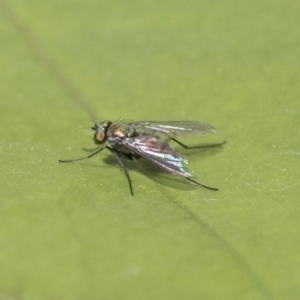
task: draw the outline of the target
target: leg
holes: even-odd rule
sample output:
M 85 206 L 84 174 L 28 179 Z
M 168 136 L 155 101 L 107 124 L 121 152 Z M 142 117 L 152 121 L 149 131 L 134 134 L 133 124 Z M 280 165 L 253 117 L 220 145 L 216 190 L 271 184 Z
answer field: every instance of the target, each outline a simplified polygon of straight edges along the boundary
M 224 141 L 220 143 L 208 145 L 192 146 L 187 146 L 176 139 L 174 138 L 169 138 L 178 144 L 186 149 L 191 149 L 206 148 L 220 146 L 224 145 L 227 142 L 225 141 Z
M 130 177 L 128 171 L 121 160 L 118 154 L 119 152 L 114 149 L 110 148 L 111 147 L 106 146 L 107 149 L 111 151 L 111 152 L 114 156 L 120 165 L 124 172 L 127 178 L 130 189 L 131 194 L 133 197 L 134 193 L 133 195 L 133 190 Z
M 211 190 L 218 191 L 218 189 L 216 188 L 210 187 L 200 183 L 188 177 L 186 177 L 186 179 L 198 185 Z
M 121 156 L 122 156 L 127 159 L 132 161 L 133 159 L 133 154 L 129 153 L 124 153 L 117 150 L 116 149 L 112 150 L 112 148 L 108 147 L 111 152 L 113 151 Z
M 92 149 L 82 148 L 82 150 L 88 152 L 92 152 L 99 148 L 98 146 Z
M 85 157 L 78 158 L 69 160 L 59 160 L 59 162 L 71 162 L 81 160 L 87 159 L 99 153 L 104 149 L 105 149 L 105 147 L 101 147 L 103 148 L 100 148 L 96 151 Z
M 132 161 L 134 159 L 139 159 L 142 157 L 135 153 L 124 153 L 119 151 L 115 149 L 113 150 L 121 156 L 125 156 L 123 157 Z

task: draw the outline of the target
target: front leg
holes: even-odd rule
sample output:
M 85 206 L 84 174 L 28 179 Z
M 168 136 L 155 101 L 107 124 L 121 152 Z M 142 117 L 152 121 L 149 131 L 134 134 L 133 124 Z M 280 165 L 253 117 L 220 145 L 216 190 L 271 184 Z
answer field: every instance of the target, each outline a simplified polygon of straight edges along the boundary
M 107 146 L 106 147 L 107 149 L 111 151 L 111 152 L 114 156 L 120 165 L 124 172 L 127 178 L 130 190 L 132 196 L 134 195 L 131 181 L 128 170 L 126 168 L 121 160 L 119 156 L 119 154 L 123 154 L 124 156 L 124 153 L 120 152 L 115 149 L 111 148 Z M 132 160 L 132 154 L 129 158 L 125 153 L 125 156 Z

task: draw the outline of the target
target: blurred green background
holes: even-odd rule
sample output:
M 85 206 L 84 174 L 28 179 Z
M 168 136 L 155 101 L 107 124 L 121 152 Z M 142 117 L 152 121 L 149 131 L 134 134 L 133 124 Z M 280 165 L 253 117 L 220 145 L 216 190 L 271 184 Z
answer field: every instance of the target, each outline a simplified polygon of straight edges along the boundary
M 42 1 L 0 0 L 0 149 L 1 153 L 0 184 L 0 299 L 71 299 L 300 299 L 299 148 L 300 45 L 299 34 L 300 2 L 295 0 L 251 1 L 226 0 L 222 1 L 168 0 L 89 1 L 65 0 Z M 56 160 L 79 157 L 85 154 L 82 148 L 93 148 L 92 130 L 77 128 L 93 126 L 92 120 L 82 99 L 86 99 L 100 119 L 159 120 L 193 120 L 209 122 L 218 129 L 217 135 L 184 139 L 188 145 L 227 140 L 227 144 L 219 149 L 180 151 L 189 157 L 189 167 L 200 182 L 220 188 L 219 193 L 197 187 L 159 170 L 146 162 L 126 163 L 132 178 L 135 196 L 130 195 L 126 179 L 109 152 L 104 152 L 90 160 L 69 164 L 59 164 Z

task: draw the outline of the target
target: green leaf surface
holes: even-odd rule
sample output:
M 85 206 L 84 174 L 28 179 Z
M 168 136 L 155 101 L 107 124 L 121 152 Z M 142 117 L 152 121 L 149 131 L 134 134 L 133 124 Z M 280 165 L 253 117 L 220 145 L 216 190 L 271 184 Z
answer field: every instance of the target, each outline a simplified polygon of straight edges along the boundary
M 42 1 L 0 0 L 0 102 L 0 149 L 1 153 L 0 202 L 0 299 L 71 299 L 240 299 L 300 299 L 299 163 L 300 77 L 299 1 L 192 1 L 143 1 L 139 0 L 117 1 Z M 93 125 L 88 106 L 100 119 L 159 120 L 191 120 L 207 122 L 218 128 L 218 134 L 181 140 L 189 145 L 227 141 L 224 147 L 189 151 L 176 148 L 189 158 L 189 167 L 200 182 L 221 189 L 215 192 L 196 186 L 158 169 L 145 161 L 125 162 L 132 179 L 135 196 L 130 195 L 126 179 L 108 150 L 89 160 L 67 164 L 59 164 L 57 159 L 68 159 L 86 155 L 82 148 L 94 148 L 91 129 L 76 129 Z

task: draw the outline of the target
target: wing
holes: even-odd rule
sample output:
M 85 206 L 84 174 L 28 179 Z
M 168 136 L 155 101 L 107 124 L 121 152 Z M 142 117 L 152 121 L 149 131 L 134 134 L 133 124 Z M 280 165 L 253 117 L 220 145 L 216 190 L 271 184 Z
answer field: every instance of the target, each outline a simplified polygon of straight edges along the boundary
M 206 123 L 187 121 L 171 121 L 167 122 L 145 121 L 140 122 L 132 122 L 128 124 L 131 124 L 140 132 L 152 134 L 155 133 L 159 133 L 167 136 L 173 138 L 194 135 L 200 135 L 206 133 L 213 133 L 217 130 L 212 126 Z
M 188 170 L 183 166 L 188 162 L 186 158 L 177 153 L 168 143 L 155 136 L 147 135 L 143 135 L 138 137 L 128 138 L 123 141 L 123 145 L 128 149 L 150 161 L 169 172 L 176 175 L 183 177 L 188 178 L 192 176 Z

